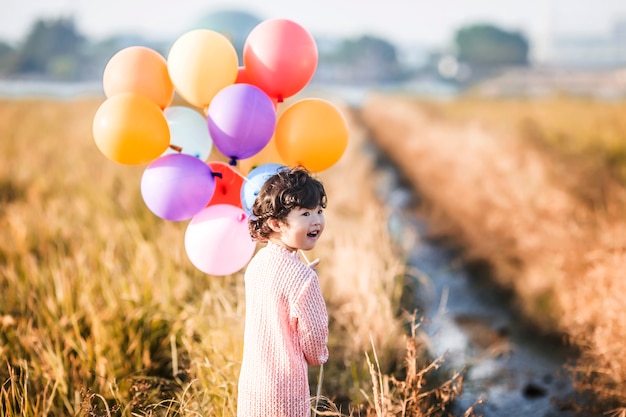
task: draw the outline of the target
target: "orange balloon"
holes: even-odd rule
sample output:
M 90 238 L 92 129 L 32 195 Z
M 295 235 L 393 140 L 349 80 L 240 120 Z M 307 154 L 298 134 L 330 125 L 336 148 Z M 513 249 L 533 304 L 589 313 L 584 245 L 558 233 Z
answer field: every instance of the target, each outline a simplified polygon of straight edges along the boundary
M 275 136 L 273 136 L 268 144 L 257 154 L 249 158 L 238 160 L 238 167 L 241 173 L 245 175 L 258 166 L 271 163 L 286 165 L 279 153 L 276 144 Z
M 105 94 L 108 98 L 121 93 L 134 93 L 143 95 L 154 101 L 162 110 L 170 105 L 174 97 L 174 86 L 169 76 L 166 59 L 153 49 L 141 46 L 132 46 L 118 51 L 108 62 L 103 73 L 103 86 Z
M 322 99 L 311 98 L 298 101 L 287 108 L 278 119 L 275 131 L 275 139 L 278 152 L 286 165 L 302 165 L 312 172 L 319 172 L 328 168 L 337 162 L 343 154 L 347 146 L 349 133 L 346 121 L 341 112 L 332 104 Z
M 223 34 L 207 29 L 197 29 L 186 33 L 176 40 L 170 50 L 167 60 L 168 70 L 176 90 L 182 98 L 195 106 L 203 108 L 209 105 L 215 94 L 225 87 L 235 83 L 238 72 L 238 59 L 236 51 L 231 42 Z
M 142 95 L 131 93 L 122 93 L 105 100 L 98 109 L 94 117 L 92 128 L 92 132 L 97 146 L 103 154 L 113 161 L 128 165 L 136 165 L 148 163 L 158 157 L 168 148 L 170 140 L 170 132 L 166 117 L 161 109 L 154 102 Z

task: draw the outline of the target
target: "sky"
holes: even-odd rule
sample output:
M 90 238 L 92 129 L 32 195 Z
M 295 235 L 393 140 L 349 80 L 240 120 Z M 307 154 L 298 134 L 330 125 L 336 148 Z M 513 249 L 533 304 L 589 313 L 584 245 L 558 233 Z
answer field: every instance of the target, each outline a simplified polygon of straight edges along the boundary
M 183 34 L 202 17 L 213 11 L 230 9 L 250 11 L 261 19 L 282 18 L 293 20 L 315 35 L 326 35 L 350 38 L 368 34 L 401 44 L 418 44 L 431 47 L 444 46 L 452 41 L 455 30 L 464 25 L 475 23 L 491 23 L 508 30 L 520 31 L 531 38 L 548 34 L 571 35 L 607 36 L 617 18 L 626 19 L 626 0 L 369 0 L 319 0 L 309 1 L 287 0 L 238 0 L 231 1 L 187 0 L 0 0 L 0 40 L 17 43 L 29 32 L 34 22 L 40 18 L 74 17 L 79 31 L 95 41 L 121 32 L 141 34 L 157 40 L 175 39 Z

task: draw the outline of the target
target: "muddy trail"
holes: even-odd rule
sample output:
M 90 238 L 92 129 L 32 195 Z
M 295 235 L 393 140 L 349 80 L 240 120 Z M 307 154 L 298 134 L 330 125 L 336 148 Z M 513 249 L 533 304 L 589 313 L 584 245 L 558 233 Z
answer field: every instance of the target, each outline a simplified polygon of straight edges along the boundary
M 456 250 L 435 239 L 429 239 L 428 224 L 415 213 L 419 206 L 419 199 L 398 173 L 390 160 L 380 157 L 376 166 L 381 178 L 377 183 L 378 194 L 392 209 L 389 226 L 394 240 L 405 247 L 409 271 L 422 328 L 429 335 L 433 357 L 444 357 L 445 372 L 464 371 L 463 394 L 452 413 L 459 416 L 469 407 L 478 402 L 477 413 L 486 417 L 507 416 L 573 416 L 576 397 L 565 366 L 575 356 L 575 351 L 562 343 L 558 337 L 543 334 L 529 326 L 511 307 L 511 296 L 505 291 L 494 286 L 489 277 L 476 268 L 464 264 Z
M 376 162 L 375 186 L 380 199 L 385 201 L 392 213 L 388 227 L 396 242 L 404 249 L 416 304 L 423 322 L 421 328 L 428 334 L 433 355 L 445 357 L 444 371 L 464 371 L 463 394 L 452 411 L 456 415 L 462 415 L 467 408 L 479 402 L 475 412 L 486 417 L 545 416 L 560 417 L 582 415 L 576 405 L 580 400 L 573 388 L 567 367 L 577 355 L 574 349 L 565 345 L 561 338 L 530 325 L 514 306 L 512 294 L 496 285 L 488 267 L 479 263 L 466 264 L 459 249 L 454 248 L 446 241 L 438 239 L 431 219 L 424 218 L 421 209 L 423 202 L 415 186 L 408 181 L 389 154 L 378 146 L 376 138 L 365 126 L 369 136 L 366 150 Z M 355 114 L 359 114 L 359 107 L 354 107 Z

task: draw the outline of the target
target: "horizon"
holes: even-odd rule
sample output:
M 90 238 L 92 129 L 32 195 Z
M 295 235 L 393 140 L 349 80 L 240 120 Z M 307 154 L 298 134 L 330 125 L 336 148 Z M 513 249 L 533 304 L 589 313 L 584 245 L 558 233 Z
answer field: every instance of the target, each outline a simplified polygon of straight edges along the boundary
M 350 38 L 365 35 L 377 36 L 397 44 L 417 44 L 430 47 L 444 47 L 450 43 L 456 30 L 465 25 L 483 23 L 495 25 L 509 31 L 520 32 L 532 42 L 543 41 L 548 37 L 569 36 L 608 36 L 616 23 L 626 19 L 626 1 L 606 0 L 599 4 L 590 0 L 580 0 L 573 4 L 564 0 L 543 1 L 539 0 L 513 1 L 477 0 L 471 4 L 457 4 L 452 0 L 440 0 L 435 3 L 406 4 L 400 0 L 392 0 L 383 7 L 372 0 L 357 3 L 349 1 L 321 0 L 312 6 L 281 0 L 272 0 L 257 4 L 252 0 L 208 4 L 200 0 L 187 0 L 184 5 L 172 6 L 171 2 L 142 0 L 96 0 L 88 3 L 77 0 L 4 0 L 0 12 L 0 39 L 14 44 L 25 37 L 38 19 L 73 18 L 79 31 L 91 39 L 102 39 L 119 34 L 134 34 L 157 40 L 174 39 L 184 33 L 201 18 L 221 10 L 236 10 L 250 13 L 262 20 L 278 17 L 294 20 L 315 35 Z

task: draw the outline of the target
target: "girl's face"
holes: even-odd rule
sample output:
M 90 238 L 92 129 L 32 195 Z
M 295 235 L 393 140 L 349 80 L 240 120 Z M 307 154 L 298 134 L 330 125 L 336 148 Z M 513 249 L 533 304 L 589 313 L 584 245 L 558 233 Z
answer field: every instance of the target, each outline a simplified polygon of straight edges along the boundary
M 292 209 L 282 223 L 277 221 L 271 226 L 275 233 L 271 238 L 273 242 L 293 251 L 300 250 L 308 251 L 314 248 L 324 229 L 325 221 L 322 207 L 319 206 L 313 209 L 299 208 Z

